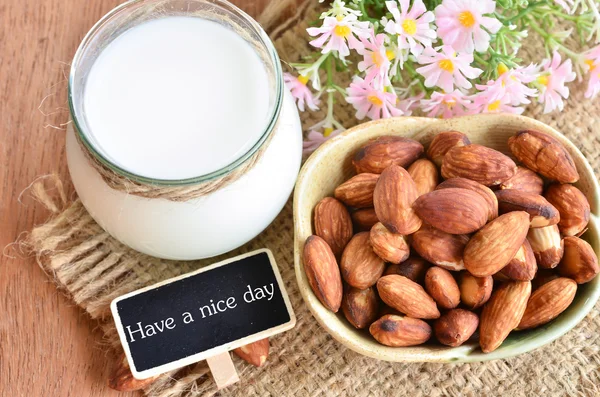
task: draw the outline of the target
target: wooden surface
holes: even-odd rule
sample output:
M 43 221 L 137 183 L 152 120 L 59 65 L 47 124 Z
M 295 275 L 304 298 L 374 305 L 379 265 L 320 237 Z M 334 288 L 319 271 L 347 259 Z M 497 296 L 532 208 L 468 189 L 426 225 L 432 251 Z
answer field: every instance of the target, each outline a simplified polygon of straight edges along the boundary
M 0 162 L 0 248 L 4 249 L 0 262 L 0 396 L 58 397 L 63 396 L 128 396 L 136 394 L 118 393 L 107 388 L 106 381 L 114 360 L 100 345 L 102 335 L 93 322 L 58 291 L 38 266 L 34 258 L 25 256 L 11 243 L 35 224 L 43 222 L 49 213 L 24 195 L 20 203 L 18 197 L 36 177 L 55 172 L 65 181 L 69 181 L 64 151 L 65 135 L 60 126 L 68 120 L 66 82 L 69 63 L 81 39 L 97 20 L 121 1 L 117 0 L 0 0 Z M 232 0 L 251 15 L 257 16 L 270 0 Z

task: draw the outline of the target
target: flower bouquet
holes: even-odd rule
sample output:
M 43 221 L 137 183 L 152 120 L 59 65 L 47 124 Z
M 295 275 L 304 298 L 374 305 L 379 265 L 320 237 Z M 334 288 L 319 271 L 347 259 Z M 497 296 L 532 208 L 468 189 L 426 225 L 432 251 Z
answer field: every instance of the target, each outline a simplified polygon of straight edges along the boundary
M 304 145 L 305 153 L 310 153 L 326 140 L 340 133 L 345 128 L 334 116 L 333 109 L 340 100 L 353 105 L 358 120 L 410 115 L 415 111 L 430 117 L 446 118 L 468 114 L 508 112 L 520 114 L 532 100 L 542 104 L 545 113 L 563 109 L 565 101 L 569 96 L 568 82 L 587 79 L 586 98 L 594 98 L 600 90 L 600 4 L 595 0 L 397 0 L 390 1 L 372 0 L 334 0 L 307 31 L 315 51 L 301 63 L 290 64 L 295 70 L 294 74 L 286 73 L 285 80 L 301 111 L 317 111 L 322 105 L 327 107 L 326 118 L 309 128 Z M 546 52 L 537 63 L 525 64 L 520 57 L 524 42 L 531 39 L 544 41 Z M 348 86 L 340 86 L 336 81 L 339 73 L 352 77 Z

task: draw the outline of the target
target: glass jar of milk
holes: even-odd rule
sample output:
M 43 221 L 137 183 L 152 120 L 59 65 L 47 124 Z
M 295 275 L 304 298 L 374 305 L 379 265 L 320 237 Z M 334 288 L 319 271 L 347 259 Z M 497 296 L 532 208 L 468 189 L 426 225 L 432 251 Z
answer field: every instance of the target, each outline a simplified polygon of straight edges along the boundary
M 300 122 L 293 100 L 284 87 L 280 62 L 271 41 L 257 23 L 230 3 L 219 0 L 134 0 L 119 6 L 97 23 L 84 39 L 73 60 L 69 81 L 69 102 L 73 123 L 67 134 L 67 160 L 74 186 L 83 204 L 98 223 L 115 238 L 138 251 L 157 257 L 188 260 L 215 256 L 240 246 L 254 237 L 269 225 L 281 210 L 290 196 L 301 162 L 302 138 Z M 237 174 L 236 178 L 211 192 L 190 198 L 176 199 L 140 195 L 110 185 L 94 164 L 99 164 L 115 177 L 145 186 L 168 189 L 192 187 Z

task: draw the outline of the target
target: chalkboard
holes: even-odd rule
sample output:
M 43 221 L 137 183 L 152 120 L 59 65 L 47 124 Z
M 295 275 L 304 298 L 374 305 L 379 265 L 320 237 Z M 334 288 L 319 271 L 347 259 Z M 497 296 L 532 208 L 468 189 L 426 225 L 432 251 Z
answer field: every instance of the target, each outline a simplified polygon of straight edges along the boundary
M 143 379 L 205 359 L 292 328 L 296 320 L 278 270 L 270 250 L 263 249 L 239 256 L 125 295 L 114 300 L 111 307 L 116 326 L 134 377 Z

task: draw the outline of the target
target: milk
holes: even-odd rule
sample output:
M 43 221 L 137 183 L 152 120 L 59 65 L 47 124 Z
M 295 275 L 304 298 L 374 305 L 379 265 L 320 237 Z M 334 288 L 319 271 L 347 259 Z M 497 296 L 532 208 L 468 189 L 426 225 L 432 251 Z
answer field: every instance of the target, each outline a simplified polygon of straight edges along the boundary
M 83 104 L 88 127 L 87 134 L 97 150 L 113 163 L 134 174 L 150 178 L 174 180 L 203 176 L 227 166 L 249 151 L 262 135 L 269 121 L 271 97 L 267 72 L 260 58 L 249 44 L 231 29 L 210 20 L 184 16 L 169 16 L 142 23 L 129 29 L 106 46 L 91 68 L 84 89 Z
M 302 135 L 299 117 L 294 101 L 289 92 L 280 90 L 283 78 L 279 60 L 268 37 L 253 20 L 224 0 L 140 0 L 125 3 L 103 18 L 90 32 L 78 50 L 71 67 L 70 88 L 74 122 L 68 126 L 66 148 L 69 171 L 80 200 L 97 223 L 115 238 L 134 249 L 150 255 L 170 259 L 198 259 L 225 253 L 252 239 L 269 225 L 288 201 L 301 163 Z M 130 173 L 150 178 L 173 180 L 172 186 L 183 186 L 180 179 L 202 176 L 225 167 L 256 146 L 272 121 L 278 126 L 269 131 L 271 139 L 262 145 L 260 159 L 239 178 L 204 196 L 183 201 L 143 197 L 110 187 L 90 162 L 75 135 L 81 133 L 104 158 Z M 238 27 L 234 30 L 213 21 L 200 18 L 199 13 Z M 239 30 L 251 41 L 252 46 L 237 34 Z M 277 107 L 280 111 L 277 119 L 271 121 Z M 261 59 L 254 48 L 260 48 Z M 115 32 L 124 32 L 115 38 Z

